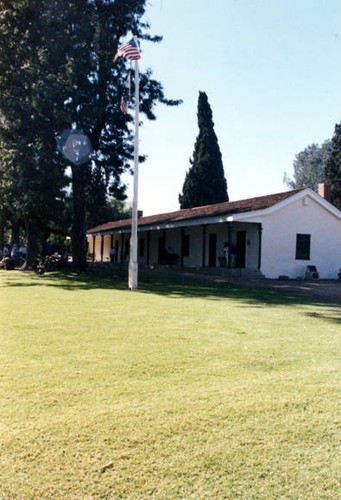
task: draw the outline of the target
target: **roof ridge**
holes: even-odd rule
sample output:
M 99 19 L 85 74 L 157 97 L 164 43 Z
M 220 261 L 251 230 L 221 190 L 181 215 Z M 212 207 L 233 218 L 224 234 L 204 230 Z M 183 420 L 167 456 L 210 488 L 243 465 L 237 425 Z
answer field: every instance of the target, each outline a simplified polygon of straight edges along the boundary
M 267 208 L 278 202 L 308 188 L 298 188 L 293 190 L 280 192 L 273 194 L 260 196 L 233 201 L 223 202 L 215 204 L 176 210 L 171 212 L 166 212 L 158 214 L 144 216 L 138 217 L 139 224 L 144 224 L 160 222 L 165 222 L 168 220 L 178 221 L 183 220 L 188 220 L 200 216 L 212 216 L 228 212 L 229 205 L 234 212 L 239 208 L 239 212 L 243 211 L 247 212 L 257 209 Z M 111 221 L 92 228 L 87 231 L 89 233 L 98 232 L 131 225 L 132 218 Z M 265 206 L 261 205 L 264 201 Z

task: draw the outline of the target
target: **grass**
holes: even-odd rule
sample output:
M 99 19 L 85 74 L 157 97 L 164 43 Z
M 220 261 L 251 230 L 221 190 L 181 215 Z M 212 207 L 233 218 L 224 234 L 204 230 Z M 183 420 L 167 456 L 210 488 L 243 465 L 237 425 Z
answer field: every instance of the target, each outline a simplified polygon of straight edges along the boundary
M 212 499 L 340 499 L 340 310 L 335 305 L 312 302 L 307 298 L 223 285 L 144 279 L 135 293 L 126 290 L 126 282 L 106 277 L 48 274 L 41 277 L 27 273 L 3 271 L 0 275 L 1 296 L 0 317 L 1 350 L 0 355 L 0 422 L 1 428 L 0 499 Z

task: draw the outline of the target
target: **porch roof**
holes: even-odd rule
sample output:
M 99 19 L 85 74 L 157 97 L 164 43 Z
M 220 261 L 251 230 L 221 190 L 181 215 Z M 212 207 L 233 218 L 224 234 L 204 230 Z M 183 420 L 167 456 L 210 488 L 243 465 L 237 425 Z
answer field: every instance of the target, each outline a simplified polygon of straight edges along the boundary
M 175 224 L 179 227 L 184 226 L 192 221 L 200 219 L 214 218 L 218 216 L 231 216 L 237 214 L 257 211 L 269 208 L 286 199 L 303 190 L 305 188 L 301 188 L 295 190 L 232 202 L 227 202 L 180 210 L 172 212 L 149 216 L 143 216 L 138 218 L 138 227 L 152 229 L 165 224 Z M 131 219 L 126 219 L 106 223 L 87 230 L 87 235 L 106 234 L 111 233 L 124 232 L 131 227 Z

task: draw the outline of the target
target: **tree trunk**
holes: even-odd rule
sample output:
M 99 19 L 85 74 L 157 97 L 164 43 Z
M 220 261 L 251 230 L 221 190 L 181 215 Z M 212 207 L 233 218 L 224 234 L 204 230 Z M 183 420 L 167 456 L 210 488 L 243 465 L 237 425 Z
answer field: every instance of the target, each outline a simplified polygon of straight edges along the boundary
M 6 224 L 5 217 L 2 215 L 0 215 L 0 250 L 2 250 L 4 246 L 5 242 L 5 222 Z
M 16 244 L 19 245 L 20 233 L 20 224 L 18 220 L 12 220 L 11 235 L 11 243 L 12 245 Z
M 38 253 L 38 233 L 39 235 L 38 225 L 36 221 L 26 220 L 25 222 L 27 241 L 27 248 L 26 261 L 22 269 L 28 270 L 32 269 L 33 265 Z
M 85 166 L 72 165 L 73 202 L 73 221 L 71 234 L 72 248 L 72 257 L 73 267 L 75 271 L 84 272 L 86 269 L 86 252 L 87 248 L 86 239 L 86 231 L 85 206 L 85 174 L 84 170 Z

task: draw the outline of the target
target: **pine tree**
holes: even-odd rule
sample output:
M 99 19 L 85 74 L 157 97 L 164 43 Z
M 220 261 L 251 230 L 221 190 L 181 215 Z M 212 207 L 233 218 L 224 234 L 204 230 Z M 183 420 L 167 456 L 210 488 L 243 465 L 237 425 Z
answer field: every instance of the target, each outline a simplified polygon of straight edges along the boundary
M 214 128 L 214 124 L 212 118 L 212 112 L 205 92 L 199 92 L 198 105 L 198 118 L 199 134 L 197 137 L 194 149 L 193 158 L 190 162 L 191 166 L 186 174 L 182 192 L 179 196 L 180 207 L 181 209 L 207 205 L 229 201 L 227 190 L 227 184 L 224 173 L 222 158 Z
M 293 179 L 290 179 L 286 173 L 284 173 L 284 183 L 292 189 L 304 187 L 308 187 L 317 192 L 318 190 L 318 184 L 325 181 L 324 174 L 324 167 L 325 163 L 332 151 L 332 145 L 331 140 L 326 140 L 322 145 L 314 144 L 309 145 L 302 151 L 296 155 L 293 164 L 294 172 Z
M 55 218 L 62 208 L 63 190 L 65 184 L 64 171 L 56 155 L 55 130 L 58 125 L 57 111 L 62 108 L 63 102 L 60 92 L 58 62 L 56 47 L 50 43 L 48 17 L 41 16 L 42 5 L 38 0 L 9 2 L 0 0 L 0 28 L 3 35 L 0 42 L 0 106 L 2 126 L 0 134 L 1 138 L 0 165 L 0 195 L 3 205 L 3 209 L 7 210 L 12 220 L 24 219 L 27 233 L 27 265 L 31 264 L 38 251 L 39 228 L 44 229 L 51 218 Z
M 64 29 L 63 40 L 67 40 L 65 49 L 68 70 L 67 79 L 68 85 L 65 110 L 69 113 L 70 121 L 83 130 L 89 137 L 95 152 L 88 165 L 77 166 L 72 164 L 72 178 L 74 214 L 72 232 L 73 264 L 82 271 L 86 265 L 86 210 L 90 211 L 92 204 L 86 193 L 92 193 L 92 198 L 103 199 L 103 182 L 96 183 L 100 192 L 95 195 L 94 190 L 95 184 L 91 180 L 92 176 L 103 180 L 107 191 L 107 196 L 114 196 L 119 199 L 125 199 L 125 189 L 120 180 L 122 173 L 129 170 L 133 154 L 133 137 L 131 130 L 132 117 L 121 113 L 119 106 L 129 63 L 125 58 L 121 58 L 113 65 L 113 58 L 123 38 L 129 33 L 134 33 L 140 40 L 161 41 L 161 37 L 151 37 L 148 33 L 149 26 L 141 20 L 148 0 L 99 0 L 95 2 L 88 0 L 74 0 L 73 8 L 67 8 L 63 25 Z M 140 75 L 140 111 L 150 119 L 156 119 L 153 109 L 158 101 L 168 105 L 177 105 L 180 101 L 167 100 L 164 95 L 162 84 L 152 78 L 151 69 Z
M 326 162 L 324 171 L 325 181 L 329 183 L 331 188 L 331 201 L 337 208 L 341 210 L 341 124 L 335 124 L 335 130 L 334 135 L 332 139 L 332 151 L 329 157 Z
M 52 220 L 63 211 L 56 207 L 63 202 L 63 174 L 69 163 L 56 153 L 56 138 L 65 129 L 76 127 L 88 135 L 95 151 L 90 161 L 83 166 L 72 165 L 72 189 L 73 211 L 72 241 L 73 263 L 77 269 L 84 270 L 86 263 L 86 211 L 93 204 L 86 197 L 96 188 L 107 191 L 96 198 L 103 199 L 110 195 L 123 199 L 125 187 L 121 182 L 121 174 L 129 169 L 133 154 L 132 115 L 120 113 L 119 105 L 129 62 L 123 57 L 113 65 L 113 58 L 123 38 L 129 33 L 134 33 L 139 39 L 157 42 L 162 38 L 149 36 L 149 25 L 142 20 L 147 0 L 32 0 L 0 0 L 0 27 L 3 35 L 0 40 L 0 103 L 1 137 L 0 168 L 5 175 L 0 177 L 0 197 L 11 208 L 30 222 L 29 234 L 33 234 L 32 229 L 41 226 L 42 218 Z M 140 111 L 150 119 L 155 119 L 154 108 L 157 102 L 173 106 L 180 102 L 165 99 L 162 84 L 153 79 L 150 69 L 140 75 Z M 92 175 L 104 182 L 92 183 Z

